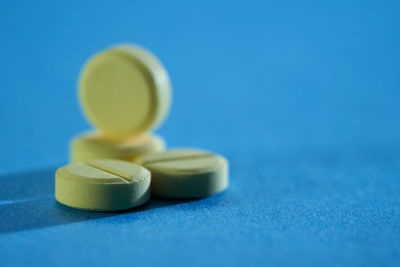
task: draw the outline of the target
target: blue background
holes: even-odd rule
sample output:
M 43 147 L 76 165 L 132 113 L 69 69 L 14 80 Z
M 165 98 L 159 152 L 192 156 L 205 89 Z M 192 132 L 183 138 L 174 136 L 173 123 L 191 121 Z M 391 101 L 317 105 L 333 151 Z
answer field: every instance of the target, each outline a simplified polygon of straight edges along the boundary
M 23 264 L 56 266 L 118 264 L 191 265 L 264 265 L 400 266 L 400 258 L 400 5 L 398 1 L 241 1 L 184 1 L 0 1 L 0 266 Z M 119 42 L 134 42 L 149 48 L 161 59 L 170 73 L 174 90 L 173 107 L 167 120 L 157 132 L 166 138 L 169 147 L 188 146 L 213 150 L 226 156 L 230 160 L 231 185 L 228 191 L 205 199 L 190 201 L 155 199 L 143 207 L 125 213 L 93 213 L 74 210 L 57 204 L 53 198 L 54 170 L 67 162 L 69 138 L 90 128 L 79 109 L 76 93 L 77 76 L 84 61 L 94 52 Z

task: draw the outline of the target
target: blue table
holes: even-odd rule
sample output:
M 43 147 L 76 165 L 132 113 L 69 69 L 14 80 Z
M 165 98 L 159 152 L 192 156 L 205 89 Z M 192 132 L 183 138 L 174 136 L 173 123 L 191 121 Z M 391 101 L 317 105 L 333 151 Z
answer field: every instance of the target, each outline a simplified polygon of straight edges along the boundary
M 0 77 L 2 83 L 0 93 L 0 266 L 100 266 L 104 265 L 231 266 L 297 265 L 302 266 L 400 266 L 400 23 L 398 2 L 338 1 L 323 4 L 318 1 L 269 3 L 248 1 L 244 3 L 204 1 L 194 4 L 179 0 L 168 3 L 117 1 L 113 3 L 70 1 L 64 3 L 23 1 L 9 1 L 0 4 Z M 170 73 L 174 89 L 173 107 L 167 120 L 157 132 L 165 138 L 169 147 L 198 147 L 218 152 L 229 158 L 231 185 L 226 192 L 203 199 L 184 201 L 154 198 L 143 207 L 120 213 L 98 213 L 73 210 L 54 201 L 54 170 L 68 162 L 68 142 L 72 136 L 91 128 L 80 112 L 76 94 L 76 83 L 80 67 L 93 52 L 118 42 L 135 42 L 147 47 L 160 57 Z

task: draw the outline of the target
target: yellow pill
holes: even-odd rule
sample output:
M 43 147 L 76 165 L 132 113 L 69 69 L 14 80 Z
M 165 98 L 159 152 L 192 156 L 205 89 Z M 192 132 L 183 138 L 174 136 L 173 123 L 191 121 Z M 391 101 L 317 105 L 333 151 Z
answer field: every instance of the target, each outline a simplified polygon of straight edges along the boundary
M 175 149 L 147 155 L 138 159 L 137 163 L 149 169 L 152 175 L 152 181 L 151 186 L 152 194 L 159 196 L 173 198 L 195 198 L 204 197 L 225 190 L 228 186 L 228 163 L 226 159 L 219 155 L 205 151 L 190 149 Z
M 95 132 L 88 132 L 73 138 L 70 144 L 70 162 L 84 162 L 96 159 L 104 158 L 117 159 L 131 161 L 141 156 L 154 152 L 159 152 L 165 149 L 165 143 L 162 137 L 155 135 L 145 135 L 138 137 L 122 140 L 107 139 Z
M 149 200 L 150 196 L 150 187 L 151 175 L 148 170 L 138 165 L 125 161 L 100 159 L 84 163 L 73 163 L 58 169 L 55 175 L 55 196 L 57 201 L 70 207 L 87 210 L 100 211 L 112 211 L 132 208 L 143 204 Z
M 90 122 L 104 135 L 114 138 L 125 138 L 134 135 L 139 135 L 158 126 L 166 116 L 170 108 L 171 88 L 168 73 L 161 63 L 153 54 L 141 47 L 127 44 L 128 45 L 118 45 L 94 55 L 86 64 L 81 73 L 79 85 L 79 93 L 81 105 Z

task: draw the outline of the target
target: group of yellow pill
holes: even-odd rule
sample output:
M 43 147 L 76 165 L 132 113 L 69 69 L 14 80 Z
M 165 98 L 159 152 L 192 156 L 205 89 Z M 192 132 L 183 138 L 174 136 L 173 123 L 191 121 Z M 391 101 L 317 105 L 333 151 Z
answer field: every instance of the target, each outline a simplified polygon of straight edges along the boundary
M 70 159 L 71 163 L 58 169 L 55 175 L 55 197 L 58 202 L 74 208 L 97 211 L 112 211 L 128 209 L 144 204 L 149 200 L 151 195 L 172 198 L 200 198 L 223 191 L 228 187 L 228 163 L 225 158 L 215 153 L 196 149 L 166 149 L 164 138 L 151 133 L 167 116 L 171 103 L 171 85 L 167 71 L 158 59 L 146 49 L 135 45 L 124 44 L 111 47 L 96 54 L 88 60 L 81 72 L 78 89 L 81 106 L 88 119 L 95 129 L 78 135 L 70 142 Z

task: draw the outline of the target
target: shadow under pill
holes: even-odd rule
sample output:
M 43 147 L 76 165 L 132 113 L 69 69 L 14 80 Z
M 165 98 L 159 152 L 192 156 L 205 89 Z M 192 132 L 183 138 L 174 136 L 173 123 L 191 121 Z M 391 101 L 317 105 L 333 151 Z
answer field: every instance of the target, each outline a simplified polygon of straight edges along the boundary
M 93 212 L 74 209 L 63 205 L 57 202 L 54 197 L 54 175 L 56 167 L 41 170 L 7 175 L 0 177 L 0 234 L 47 227 L 53 226 L 114 216 L 131 212 L 142 212 L 193 201 L 195 200 L 180 200 L 153 198 L 145 205 L 125 211 L 119 212 Z
M 56 167 L 41 170 L 12 174 L 0 177 L 0 233 L 5 233 L 32 229 L 52 226 L 110 216 L 110 214 L 97 213 L 93 213 L 75 210 L 64 206 L 57 203 L 54 198 L 54 175 Z

